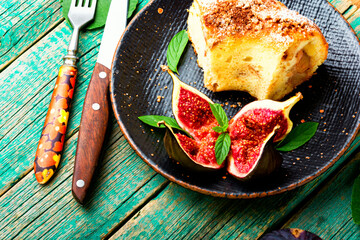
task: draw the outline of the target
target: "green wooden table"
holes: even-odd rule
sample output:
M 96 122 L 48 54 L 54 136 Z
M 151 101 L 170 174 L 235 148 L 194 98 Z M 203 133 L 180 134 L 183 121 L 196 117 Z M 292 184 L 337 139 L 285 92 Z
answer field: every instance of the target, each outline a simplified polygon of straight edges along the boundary
M 82 33 L 79 47 L 80 67 L 67 135 L 65 149 L 58 174 L 48 185 L 41 186 L 36 182 L 33 171 L 33 160 L 57 74 L 57 69 L 61 65 L 71 33 L 71 29 L 62 17 L 60 3 L 55 0 L 39 1 L 0 0 L 0 198 L 0 239 L 16 238 L 21 239 L 86 238 L 97 239 L 101 237 L 125 239 L 133 238 L 174 239 L 184 238 L 255 239 L 271 230 L 288 227 L 302 228 L 313 232 L 325 239 L 360 239 L 360 227 L 354 224 L 351 217 L 350 202 L 352 185 L 355 178 L 359 173 L 360 155 L 356 149 L 360 142 L 360 137 L 357 137 L 351 147 L 339 161 L 325 173 L 308 184 L 283 194 L 259 199 L 245 200 L 233 200 L 217 198 L 200 194 L 174 184 L 156 173 L 138 157 L 127 142 L 116 123 L 115 118 L 111 115 L 110 130 L 105 147 L 105 153 L 99 167 L 90 201 L 84 206 L 80 206 L 72 197 L 71 186 L 74 158 L 83 101 L 91 74 L 95 63 L 102 34 L 102 29 Z M 332 4 L 341 12 L 360 37 L 360 9 L 347 0 L 331 0 Z M 137 12 L 149 1 L 141 0 Z

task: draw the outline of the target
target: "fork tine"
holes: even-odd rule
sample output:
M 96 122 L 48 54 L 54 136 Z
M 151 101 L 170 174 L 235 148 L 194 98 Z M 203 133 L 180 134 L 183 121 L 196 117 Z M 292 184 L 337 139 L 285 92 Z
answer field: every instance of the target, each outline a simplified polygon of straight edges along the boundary
M 89 0 L 83 0 L 83 6 L 85 7 L 89 7 Z
M 90 8 L 93 9 L 95 8 L 97 4 L 97 0 L 92 0 L 91 3 L 91 4 Z
M 70 9 L 71 8 L 77 7 L 76 6 L 76 4 L 77 0 L 72 0 L 71 3 Z

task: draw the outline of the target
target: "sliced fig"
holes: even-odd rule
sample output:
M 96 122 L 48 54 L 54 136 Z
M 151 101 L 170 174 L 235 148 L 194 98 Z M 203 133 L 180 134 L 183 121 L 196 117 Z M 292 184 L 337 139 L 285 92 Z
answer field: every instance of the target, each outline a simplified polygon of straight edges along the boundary
M 173 87 L 172 106 L 174 116 L 180 127 L 190 134 L 191 138 L 180 133 L 175 134 L 169 126 L 167 126 L 167 135 L 165 138 L 165 147 L 170 157 L 178 161 L 186 167 L 196 170 L 212 170 L 222 168 L 224 164 L 220 165 L 217 163 L 215 155 L 215 144 L 217 139 L 220 134 L 214 131 L 212 128 L 218 125 L 217 121 L 212 112 L 209 103 L 213 103 L 208 97 L 196 89 L 180 81 L 174 73 L 170 70 L 166 69 L 173 79 Z M 185 153 L 181 153 L 180 148 Z
M 207 97 L 207 96 L 196 89 L 180 81 L 178 77 L 169 69 L 168 72 L 172 78 L 173 82 L 172 105 L 173 112 L 174 116 L 180 127 L 190 133 L 195 138 L 196 136 L 201 137 L 202 133 L 206 132 L 213 127 L 217 126 L 217 122 L 211 110 L 209 103 L 213 103 L 213 101 Z
M 239 140 L 233 141 L 231 147 L 231 151 L 228 157 L 228 172 L 237 178 L 244 181 L 257 179 L 268 176 L 280 167 L 282 163 L 283 159 L 279 152 L 274 148 L 273 143 L 274 138 L 279 126 L 278 126 L 260 143 L 256 141 L 248 140 Z
M 157 124 L 166 126 L 166 132 L 164 138 L 164 145 L 166 150 L 169 155 L 169 157 L 179 162 L 183 166 L 190 170 L 197 171 L 206 172 L 219 169 L 219 165 L 211 162 L 205 159 L 203 154 L 201 154 L 201 150 L 203 151 L 208 149 L 201 149 L 201 146 L 193 139 L 183 134 L 179 133 L 175 133 L 173 129 L 167 124 L 163 120 Z M 202 157 L 202 159 L 197 160 L 198 155 Z
M 270 174 L 281 166 L 282 160 L 281 156 L 274 148 L 272 143 L 282 140 L 292 129 L 293 124 L 289 117 L 289 113 L 291 109 L 302 97 L 301 92 L 295 96 L 284 102 L 280 102 L 268 100 L 255 101 L 245 106 L 230 122 L 228 131 L 231 139 L 231 149 L 228 158 L 228 172 L 240 180 L 248 180 L 256 178 L 264 177 Z

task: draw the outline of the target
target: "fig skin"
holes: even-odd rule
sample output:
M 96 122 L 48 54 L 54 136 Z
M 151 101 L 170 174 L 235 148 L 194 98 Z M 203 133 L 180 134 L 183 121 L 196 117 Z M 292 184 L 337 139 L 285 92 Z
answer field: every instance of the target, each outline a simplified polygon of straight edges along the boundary
M 254 164 L 248 173 L 244 174 L 240 173 L 235 165 L 235 161 L 232 155 L 232 152 L 229 153 L 228 158 L 228 172 L 234 177 L 241 181 L 249 181 L 258 180 L 266 177 L 270 175 L 280 168 L 283 161 L 283 159 L 279 152 L 275 148 L 273 145 L 273 141 L 277 131 L 279 127 L 277 125 L 274 130 L 270 133 L 265 141 L 263 146 L 260 151 L 258 159 Z
M 293 97 L 284 102 L 280 102 L 271 100 L 262 100 L 253 102 L 247 105 L 243 108 L 234 117 L 230 122 L 228 130 L 232 141 L 232 145 L 231 150 L 228 156 L 228 165 L 227 169 L 230 174 L 241 181 L 245 181 L 263 178 L 268 176 L 280 168 L 283 160 L 279 152 L 273 147 L 273 142 L 281 141 L 291 131 L 293 124 L 289 117 L 290 109 L 302 98 L 302 94 L 299 92 Z M 237 147 L 241 150 L 242 144 L 247 144 L 241 141 L 242 139 L 249 140 L 248 138 L 249 134 L 253 134 L 256 136 L 260 136 L 260 139 L 254 140 L 257 145 L 254 147 L 250 145 L 253 149 L 261 144 L 262 146 L 255 161 L 254 162 L 254 157 L 250 156 L 250 159 L 247 159 L 245 164 L 240 163 L 241 167 L 251 168 L 246 173 L 238 169 L 235 162 L 236 160 L 233 155 L 233 149 Z M 255 120 L 262 121 L 261 117 L 258 119 L 259 116 L 270 117 L 261 124 L 253 125 Z M 272 130 L 266 137 L 262 139 L 263 133 L 262 131 L 268 131 L 273 124 L 276 124 Z M 249 152 L 245 152 L 245 154 L 236 156 L 239 157 L 248 156 Z M 260 131 L 258 132 L 251 127 L 258 127 Z M 261 115 L 258 111 L 260 111 L 263 110 L 266 114 Z M 247 116 L 244 121 L 240 120 L 245 116 Z M 247 119 L 252 119 L 250 123 L 245 120 Z M 239 141 L 238 145 L 236 145 L 236 141 Z
M 166 121 L 161 121 L 157 124 L 160 125 L 158 126 L 163 125 L 166 127 L 166 132 L 164 138 L 164 145 L 169 157 L 177 161 L 183 166 L 189 170 L 193 171 L 202 172 L 211 172 L 215 171 L 224 166 L 224 164 L 220 165 L 222 166 L 214 167 L 204 166 L 192 160 L 192 159 L 182 147 L 177 137 L 174 132 L 174 131 L 169 125 L 164 122 Z
M 299 229 L 295 228 L 290 228 L 292 229 L 284 229 L 273 231 L 265 235 L 258 240 L 322 240 L 321 238 L 313 233 Z

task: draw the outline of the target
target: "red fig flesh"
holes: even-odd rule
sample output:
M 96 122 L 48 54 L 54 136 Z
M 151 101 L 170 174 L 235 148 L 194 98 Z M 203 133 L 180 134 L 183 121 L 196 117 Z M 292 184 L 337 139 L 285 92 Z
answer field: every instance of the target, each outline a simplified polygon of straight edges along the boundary
M 167 133 L 168 137 L 164 141 L 167 151 L 170 157 L 178 161 L 184 166 L 192 169 L 203 170 L 219 169 L 224 166 L 217 163 L 215 155 L 215 144 L 219 134 L 212 129 L 213 127 L 218 125 L 217 121 L 212 113 L 209 103 L 213 103 L 209 98 L 199 91 L 192 87 L 181 82 L 170 70 L 168 71 L 172 78 L 174 87 L 173 88 L 172 106 L 174 116 L 180 127 L 189 133 L 192 138 L 182 134 L 171 131 Z M 169 146 L 171 145 L 175 145 L 177 143 L 186 154 L 186 156 L 195 164 L 189 164 L 188 159 L 184 159 L 184 156 L 180 157 L 177 146 Z M 170 140 L 170 136 L 176 138 L 176 141 L 174 139 Z M 177 148 L 176 153 L 171 150 Z
M 282 140 L 292 129 L 293 124 L 289 117 L 289 113 L 291 109 L 303 96 L 299 93 L 285 102 L 280 102 L 269 100 L 256 101 L 247 105 L 230 121 L 228 130 L 231 140 L 231 145 L 230 152 L 228 156 L 228 165 L 227 169 L 230 174 L 241 180 L 247 180 L 261 177 L 269 175 L 281 166 L 282 161 L 282 157 L 275 149 L 272 143 Z M 215 143 L 220 134 L 212 129 L 218 124 L 211 110 L 209 103 L 213 103 L 208 97 L 194 88 L 180 81 L 175 74 L 168 70 L 173 80 L 173 86 L 172 106 L 174 116 L 180 127 L 189 133 L 190 137 L 181 133 L 176 133 L 165 123 L 160 123 L 166 125 L 167 131 L 164 140 L 165 147 L 170 157 L 178 161 L 184 166 L 194 170 L 215 170 L 224 166 L 224 164 L 218 165 L 215 155 Z
M 280 167 L 282 160 L 281 156 L 272 145 L 272 141 L 276 142 L 281 140 L 291 131 L 293 124 L 289 118 L 289 113 L 291 109 L 303 96 L 299 93 L 285 102 L 280 102 L 269 100 L 256 101 L 247 105 L 230 121 L 229 130 L 231 141 L 231 149 L 228 158 L 228 172 L 234 176 L 242 180 L 248 180 L 252 178 L 261 177 L 268 175 Z

